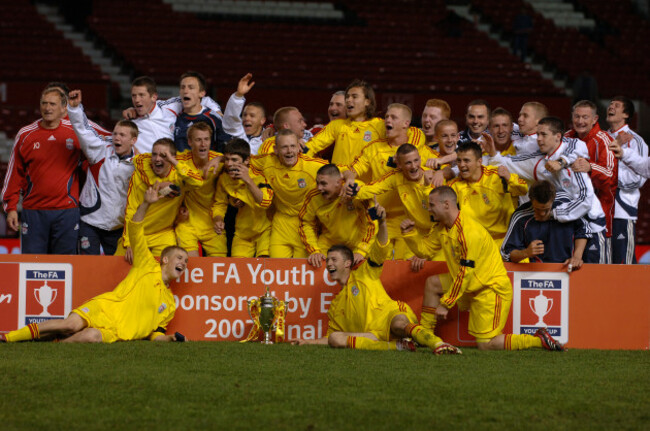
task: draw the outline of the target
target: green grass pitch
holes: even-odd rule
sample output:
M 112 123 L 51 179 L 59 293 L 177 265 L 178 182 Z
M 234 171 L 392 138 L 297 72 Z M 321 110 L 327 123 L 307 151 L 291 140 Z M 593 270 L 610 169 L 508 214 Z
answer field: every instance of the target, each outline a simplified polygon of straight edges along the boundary
M 110 345 L 66 345 L 55 343 L 0 344 L 0 430 L 228 430 L 459 430 L 572 429 L 601 430 L 648 429 L 650 418 L 650 353 L 646 351 L 617 351 L 571 350 L 565 353 L 541 351 L 507 352 L 483 352 L 466 348 L 462 356 L 433 357 L 425 348 L 415 353 L 336 350 L 321 346 L 304 346 L 198 342 L 178 343 L 133 342 Z

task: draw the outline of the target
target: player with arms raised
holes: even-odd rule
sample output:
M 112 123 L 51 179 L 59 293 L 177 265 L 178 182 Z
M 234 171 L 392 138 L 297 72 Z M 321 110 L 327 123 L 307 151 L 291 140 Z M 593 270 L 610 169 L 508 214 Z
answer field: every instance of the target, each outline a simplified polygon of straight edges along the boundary
M 159 192 L 160 184 L 156 183 L 145 192 L 145 198 L 131 220 L 128 220 L 130 240 L 134 254 L 133 266 L 126 277 L 113 291 L 102 294 L 88 301 L 72 311 L 66 319 L 49 320 L 42 323 L 32 323 L 18 330 L 0 336 L 1 342 L 13 342 L 33 340 L 58 336 L 68 336 L 62 341 L 66 342 L 111 343 L 117 341 L 145 339 L 160 341 L 184 341 L 182 334 L 165 335 L 166 327 L 174 316 L 176 307 L 174 297 L 169 287 L 171 281 L 180 277 L 187 267 L 188 256 L 186 251 L 180 247 L 170 246 L 163 251 L 159 264 L 148 249 L 143 230 L 143 221 L 149 206 L 160 199 Z

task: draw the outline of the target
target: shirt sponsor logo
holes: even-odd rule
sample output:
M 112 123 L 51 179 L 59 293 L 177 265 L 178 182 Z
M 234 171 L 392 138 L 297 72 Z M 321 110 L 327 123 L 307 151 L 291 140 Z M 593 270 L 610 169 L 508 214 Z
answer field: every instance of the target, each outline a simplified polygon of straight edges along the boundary
M 513 326 L 513 334 L 534 334 L 537 328 L 545 327 L 552 336 L 562 343 L 568 342 L 569 336 L 568 332 L 569 280 L 568 274 L 563 272 L 541 272 L 537 273 L 529 272 L 515 272 L 514 277 Z
M 40 142 L 35 142 L 33 146 L 34 151 L 35 150 L 40 149 Z
M 56 139 L 53 135 L 50 135 L 49 139 L 48 137 L 48 141 L 55 141 Z

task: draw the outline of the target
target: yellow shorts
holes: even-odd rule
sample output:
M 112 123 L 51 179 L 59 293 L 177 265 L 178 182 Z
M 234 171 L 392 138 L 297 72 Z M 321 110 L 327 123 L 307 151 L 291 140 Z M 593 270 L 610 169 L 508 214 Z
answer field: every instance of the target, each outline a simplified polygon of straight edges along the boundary
M 103 343 L 113 343 L 119 340 L 116 330 L 105 314 L 101 309 L 97 301 L 92 301 L 92 300 L 73 310 L 70 312 L 78 315 L 87 323 L 87 327 L 99 330 L 101 334 Z
M 512 301 L 512 297 L 505 297 L 499 294 L 492 289 L 486 288 L 477 293 L 471 298 L 468 328 L 468 332 L 476 338 L 477 342 L 487 342 L 496 336 L 501 334 L 506 324 Z
M 169 246 L 177 245 L 176 240 L 176 236 L 173 230 L 169 229 L 161 232 L 145 235 L 147 244 L 150 250 L 155 257 L 159 257 L 164 249 Z M 115 254 L 115 256 L 124 256 L 125 252 L 125 249 L 123 245 L 123 241 L 119 241 Z
M 236 231 L 232 242 L 231 257 L 252 257 L 269 256 L 270 241 L 271 233 L 271 228 L 270 226 L 265 230 L 261 234 L 249 239 L 245 239 L 238 236 Z
M 408 304 L 401 301 L 392 301 L 392 302 L 373 313 L 374 315 L 372 320 L 369 325 L 371 333 L 375 335 L 379 341 L 389 341 L 395 338 L 392 335 L 390 330 L 392 321 L 396 316 L 402 314 L 406 316 L 411 323 L 417 324 L 418 320 L 417 317 Z
M 402 216 L 387 220 L 387 226 L 388 236 L 392 246 L 393 246 L 393 260 L 406 260 L 414 256 L 414 254 L 410 249 L 405 241 L 403 240 L 400 228 L 400 224 L 403 218 L 407 218 L 403 214 Z
M 276 212 L 273 218 L 271 235 L 270 240 L 270 257 L 275 258 L 307 258 L 308 254 L 300 238 L 299 229 L 299 220 L 297 216 L 293 217 L 279 212 Z
M 216 234 L 211 226 L 208 228 L 197 228 L 190 222 L 184 222 L 178 224 L 175 229 L 178 245 L 189 251 L 194 251 L 198 250 L 198 244 L 201 244 L 207 256 L 227 257 L 227 240 L 225 232 L 220 235 Z

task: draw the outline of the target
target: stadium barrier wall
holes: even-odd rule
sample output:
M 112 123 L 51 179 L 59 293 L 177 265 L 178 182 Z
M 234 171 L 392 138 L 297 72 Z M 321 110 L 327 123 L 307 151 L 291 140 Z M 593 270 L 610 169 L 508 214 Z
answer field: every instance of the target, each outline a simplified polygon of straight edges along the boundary
M 530 333 L 540 322 L 548 326 L 550 332 L 573 348 L 622 349 L 649 349 L 650 342 L 650 267 L 643 265 L 630 266 L 614 265 L 587 265 L 569 275 L 560 264 L 505 264 L 514 286 L 514 298 L 505 332 Z M 192 340 L 231 341 L 245 338 L 253 325 L 247 311 L 247 300 L 263 295 L 266 285 L 278 299 L 287 301 L 287 339 L 321 337 L 327 333 L 327 308 L 340 288 L 329 280 L 324 267 L 314 269 L 303 259 L 256 259 L 190 258 L 188 268 L 183 277 L 171 285 L 177 304 L 176 315 L 168 330 L 182 332 Z M 121 257 L 73 256 L 3 255 L 0 259 L 0 269 L 3 275 L 0 285 L 0 331 L 9 331 L 30 322 L 63 317 L 73 308 L 96 295 L 112 289 L 125 277 L 130 267 Z M 407 302 L 419 316 L 421 307 L 423 286 L 427 276 L 448 271 L 444 262 L 427 262 L 424 269 L 417 273 L 411 272 L 409 262 L 385 262 L 382 278 L 385 287 L 391 298 Z M 438 323 L 437 333 L 447 341 L 462 346 L 474 345 L 473 339 L 467 332 L 468 313 L 454 306 L 447 321 Z M 46 284 L 53 289 L 42 288 Z

